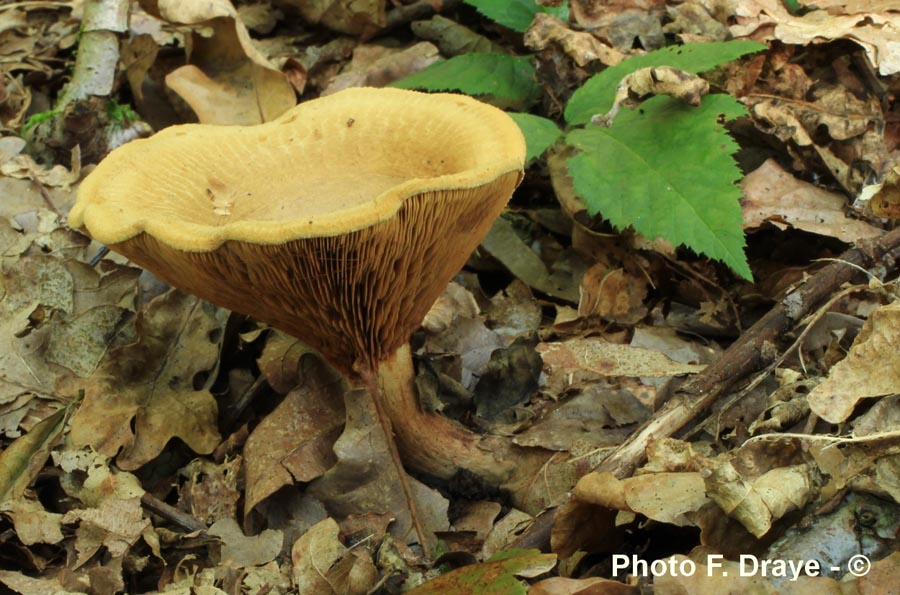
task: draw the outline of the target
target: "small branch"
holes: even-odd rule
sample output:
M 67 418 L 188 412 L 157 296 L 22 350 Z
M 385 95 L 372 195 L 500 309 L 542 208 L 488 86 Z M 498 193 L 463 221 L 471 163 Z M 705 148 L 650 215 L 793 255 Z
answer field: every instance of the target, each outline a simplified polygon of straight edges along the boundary
M 146 492 L 141 496 L 141 502 L 142 506 L 151 512 L 177 525 L 190 532 L 201 531 L 205 531 L 209 528 L 198 519 L 193 516 L 183 512 L 162 501 Z
M 411 520 L 426 558 L 431 558 L 430 548 L 426 533 L 419 519 L 417 504 L 398 450 L 390 418 L 385 409 L 383 392 L 376 379 L 373 371 L 367 369 L 360 374 L 374 404 L 376 415 L 384 433 L 389 452 L 400 482 L 401 487 L 405 497 Z
M 694 419 L 702 415 L 743 378 L 767 366 L 779 356 L 777 345 L 780 338 L 794 325 L 825 301 L 858 271 L 857 267 L 870 269 L 877 264 L 888 266 L 881 261 L 900 246 L 900 228 L 885 233 L 877 239 L 861 242 L 859 247 L 850 249 L 787 296 L 749 329 L 715 362 L 682 386 L 671 399 L 597 467 L 597 471 L 610 472 L 620 478 L 628 477 L 644 459 L 649 441 L 672 436 Z M 514 545 L 526 544 L 530 547 L 549 547 L 552 522 L 556 509 L 546 511 L 544 522 L 536 523 L 521 536 Z
M 733 344 L 729 348 L 721 358 L 684 384 L 670 400 L 597 467 L 597 471 L 610 472 L 621 478 L 629 476 L 644 459 L 647 445 L 651 439 L 659 439 L 672 436 L 711 407 L 740 380 L 757 370 L 764 368 L 780 355 L 777 347 L 780 337 L 859 272 L 853 265 L 869 268 L 886 254 L 900 245 L 900 229 L 896 229 L 846 252 L 835 262 L 824 268 L 777 304 Z

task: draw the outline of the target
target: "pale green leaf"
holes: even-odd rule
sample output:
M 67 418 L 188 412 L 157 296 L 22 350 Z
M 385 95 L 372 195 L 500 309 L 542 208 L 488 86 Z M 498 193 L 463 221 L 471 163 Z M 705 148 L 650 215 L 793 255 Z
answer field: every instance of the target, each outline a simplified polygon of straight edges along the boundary
M 539 94 L 539 89 L 534 77 L 534 69 L 528 56 L 515 56 L 493 53 L 470 53 L 432 64 L 427 68 L 392 84 L 391 86 L 408 89 L 422 89 L 432 91 L 460 91 L 469 95 L 490 95 L 507 103 L 526 106 L 534 102 Z
M 681 46 L 671 46 L 640 56 L 633 57 L 605 70 L 589 79 L 584 85 L 574 92 L 567 105 L 565 112 L 565 120 L 571 125 L 586 124 L 595 114 L 604 114 L 612 107 L 617 86 L 623 77 L 641 68 L 667 66 L 695 74 L 704 72 L 745 55 L 766 49 L 766 45 L 754 41 L 738 40 L 722 42 L 686 44 Z
M 568 20 L 568 6 L 565 2 L 559 7 L 546 7 L 539 5 L 533 0 L 466 0 L 466 3 L 476 8 L 481 14 L 502 25 L 523 34 L 531 24 L 536 14 L 540 12 L 548 13 L 563 20 Z
M 704 97 L 701 107 L 692 107 L 666 96 L 653 97 L 636 110 L 622 110 L 610 128 L 595 126 L 574 130 L 567 135 L 567 143 L 581 151 L 567 162 L 576 192 L 582 197 L 591 213 L 601 213 L 603 217 L 619 228 L 631 227 L 649 238 L 661 237 L 723 262 L 745 278 L 752 278 L 743 249 L 745 245 L 739 201 L 741 193 L 735 183 L 742 175 L 732 157 L 738 146 L 718 120 L 720 114 L 729 120 L 744 113 L 743 107 L 727 94 Z
M 552 120 L 531 114 L 511 112 L 507 114 L 518 124 L 526 140 L 526 162 L 539 157 L 562 136 L 562 132 Z

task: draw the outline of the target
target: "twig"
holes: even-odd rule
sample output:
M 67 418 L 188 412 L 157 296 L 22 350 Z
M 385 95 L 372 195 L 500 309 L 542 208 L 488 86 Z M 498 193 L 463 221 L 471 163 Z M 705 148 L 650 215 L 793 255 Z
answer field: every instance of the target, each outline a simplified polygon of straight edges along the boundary
M 900 228 L 888 232 L 876 239 L 861 242 L 859 247 L 848 250 L 836 261 L 821 270 L 777 304 L 748 330 L 715 362 L 683 385 L 671 399 L 597 467 L 597 471 L 610 472 L 620 478 L 628 477 L 644 459 L 649 441 L 672 436 L 697 417 L 702 415 L 738 382 L 755 371 L 766 367 L 779 356 L 776 346 L 781 336 L 858 273 L 856 267 L 870 268 L 900 245 Z M 544 514 L 550 518 L 529 528 L 516 542 L 548 547 L 550 541 L 551 521 L 556 511 L 551 509 Z
M 420 0 L 411 4 L 398 6 L 389 11 L 386 16 L 386 22 L 384 30 L 389 30 L 408 23 L 416 19 L 427 17 L 439 12 L 450 10 L 461 2 L 458 0 L 445 0 L 437 3 L 439 7 L 435 8 L 436 3 L 431 0 Z
M 141 498 L 141 503 L 143 507 L 190 532 L 201 531 L 205 531 L 209 528 L 195 517 L 179 510 L 151 495 L 145 492 Z
M 373 371 L 367 369 L 360 374 L 374 404 L 376 415 L 384 433 L 390 456 L 399 477 L 399 481 L 406 501 L 412 523 L 426 558 L 431 558 L 430 548 L 428 543 L 427 536 L 420 521 L 417 510 L 417 504 L 398 450 L 390 418 L 385 409 L 383 392 Z

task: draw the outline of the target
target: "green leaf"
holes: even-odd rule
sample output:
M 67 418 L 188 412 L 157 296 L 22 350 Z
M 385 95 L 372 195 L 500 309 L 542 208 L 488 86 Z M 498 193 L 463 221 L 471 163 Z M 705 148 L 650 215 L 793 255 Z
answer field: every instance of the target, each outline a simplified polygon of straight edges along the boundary
M 751 274 L 743 249 L 745 245 L 739 201 L 741 193 L 735 183 L 742 175 L 732 157 L 738 146 L 719 122 L 720 114 L 727 120 L 745 114 L 744 108 L 732 97 L 720 94 L 705 97 L 700 107 L 692 107 L 666 96 L 656 96 L 644 102 L 638 110 L 622 110 L 610 128 L 594 127 L 574 130 L 567 135 L 567 143 L 581 151 L 567 162 L 576 192 L 581 196 L 592 214 L 598 212 L 618 228 L 631 227 L 649 238 L 661 237 L 723 262 L 745 278 L 750 279 Z
M 516 56 L 494 53 L 470 53 L 435 63 L 423 70 L 392 84 L 395 87 L 410 89 L 423 89 L 431 91 L 456 90 L 471 95 L 490 95 L 507 103 L 526 106 L 535 101 L 539 95 L 540 90 L 534 78 L 534 69 L 529 56 Z
M 554 122 L 548 119 L 530 114 L 512 112 L 507 114 L 515 121 L 522 131 L 526 141 L 526 162 L 543 155 L 545 150 L 558 141 L 563 133 Z
M 566 2 L 559 7 L 546 7 L 538 5 L 534 0 L 465 0 L 467 4 L 475 7 L 478 12 L 496 22 L 515 31 L 523 33 L 528 29 L 537 13 L 545 12 L 564 20 L 568 20 L 568 7 Z
M 526 587 L 516 576 L 532 577 L 547 572 L 556 565 L 556 554 L 542 554 L 537 550 L 527 550 L 515 549 L 497 553 L 486 562 L 465 566 L 449 572 L 407 592 L 407 595 L 526 595 Z
M 671 46 L 642 55 L 630 58 L 592 77 L 571 96 L 565 111 L 565 120 L 572 125 L 585 124 L 596 114 L 604 114 L 612 107 L 617 86 L 623 77 L 641 68 L 663 66 L 667 66 L 695 74 L 701 73 L 745 55 L 766 49 L 767 45 L 752 41 L 739 40 L 722 42 L 686 44 L 681 46 Z

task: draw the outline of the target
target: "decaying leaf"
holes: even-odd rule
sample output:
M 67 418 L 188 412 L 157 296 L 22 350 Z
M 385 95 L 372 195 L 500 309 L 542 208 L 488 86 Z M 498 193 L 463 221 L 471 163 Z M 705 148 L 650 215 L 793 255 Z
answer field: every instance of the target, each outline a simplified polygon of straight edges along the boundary
M 889 75 L 900 71 L 900 50 L 896 46 L 896 40 L 900 34 L 900 14 L 865 4 L 850 7 L 847 14 L 837 15 L 825 10 L 812 10 L 802 15 L 792 15 L 780 0 L 755 0 L 734 5 L 739 21 L 731 27 L 731 32 L 738 37 L 758 34 L 763 39 L 778 39 L 784 43 L 801 45 L 823 43 L 838 39 L 847 39 L 862 46 L 872 64 L 883 75 Z
M 374 406 L 367 394 L 360 390 L 345 391 L 346 426 L 333 448 L 338 461 L 323 475 L 309 484 L 307 492 L 322 501 L 331 513 L 339 517 L 370 512 L 390 512 L 395 519 L 390 532 L 400 539 L 415 541 L 416 537 L 396 469 L 391 463 L 385 436 L 375 416 Z M 436 491 L 410 477 L 411 488 L 417 504 L 419 519 L 428 534 L 446 530 L 449 525 L 447 518 L 448 501 Z
M 880 235 L 882 231 L 863 221 L 849 218 L 845 213 L 846 199 L 842 196 L 796 178 L 780 167 L 775 161 L 770 159 L 757 169 L 745 176 L 741 183 L 743 193 L 742 206 L 745 228 L 754 229 L 767 222 L 781 229 L 790 227 L 837 238 L 848 243 Z
M 610 343 L 601 339 L 573 339 L 563 342 L 538 344 L 537 350 L 542 355 L 545 365 L 569 371 L 584 369 L 606 376 L 625 376 L 654 377 L 696 373 L 702 370 L 705 366 L 693 364 L 683 364 L 675 362 L 660 352 L 645 349 Z
M 606 114 L 593 116 L 590 122 L 607 127 L 611 125 L 617 113 L 623 105 L 634 105 L 643 98 L 653 95 L 667 95 L 693 106 L 699 106 L 702 99 L 709 91 L 709 82 L 695 74 L 674 68 L 662 66 L 641 68 L 623 77 L 616 90 L 613 106 Z
M 871 314 L 856 338 L 845 359 L 834 366 L 826 379 L 812 390 L 809 395 L 810 406 L 817 415 L 832 423 L 840 423 L 849 418 L 860 399 L 884 396 L 900 392 L 900 322 L 900 304 L 895 303 L 880 308 Z
M 537 576 L 550 570 L 556 563 L 556 554 L 542 554 L 535 550 L 506 550 L 496 554 L 483 563 L 457 569 L 447 573 L 407 593 L 413 595 L 525 595 L 525 585 L 515 577 L 530 577 Z
M 363 549 L 350 551 L 339 540 L 339 527 L 333 519 L 326 519 L 314 526 L 293 544 L 292 555 L 293 568 L 292 573 L 294 586 L 298 593 L 312 593 L 324 595 L 363 595 L 368 592 L 376 582 L 377 572 L 369 554 Z
M 215 0 L 203 3 L 158 2 L 152 11 L 148 3 L 143 7 L 174 24 L 209 27 L 212 31 L 212 36 L 204 36 L 194 31 L 192 38 L 191 63 L 173 71 L 166 76 L 166 83 L 188 103 L 203 123 L 252 125 L 273 120 L 296 104 L 295 93 L 286 76 L 271 65 L 254 46 L 247 30 L 230 0 Z
M 179 437 L 197 452 L 210 453 L 219 441 L 216 419 L 217 409 L 215 400 L 208 390 L 194 388 L 194 377 L 213 368 L 218 356 L 217 336 L 222 324 L 215 318 L 215 308 L 193 296 L 173 291 L 153 300 L 139 316 L 137 323 L 138 342 L 114 350 L 96 373 L 84 381 L 85 399 L 72 421 L 72 440 L 79 445 L 91 445 L 108 456 L 115 456 L 119 449 L 123 449 L 116 459 L 123 469 L 135 469 L 158 455 L 171 438 Z
M 586 31 L 574 31 L 561 20 L 547 13 L 538 13 L 525 35 L 524 40 L 525 45 L 533 50 L 543 50 L 551 44 L 558 44 L 569 57 L 579 66 L 584 66 L 593 61 L 598 60 L 608 66 L 613 66 L 625 58 L 625 54 L 602 43 L 597 37 Z
M 309 482 L 324 474 L 337 461 L 332 449 L 343 427 L 345 416 L 343 397 L 347 387 L 341 377 L 317 356 L 308 354 L 300 360 L 300 384 L 285 396 L 281 404 L 254 429 L 246 444 L 244 454 L 246 461 L 246 493 L 245 510 L 250 510 L 263 499 L 285 485 L 295 482 Z
M 280 531 L 268 529 L 256 536 L 245 536 L 235 520 L 230 518 L 223 518 L 215 523 L 209 528 L 208 533 L 221 539 L 222 545 L 220 555 L 223 563 L 241 567 L 259 566 L 272 561 L 281 553 L 283 536 Z

